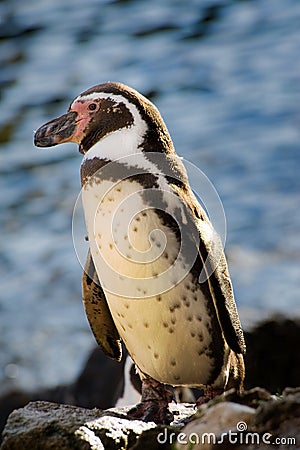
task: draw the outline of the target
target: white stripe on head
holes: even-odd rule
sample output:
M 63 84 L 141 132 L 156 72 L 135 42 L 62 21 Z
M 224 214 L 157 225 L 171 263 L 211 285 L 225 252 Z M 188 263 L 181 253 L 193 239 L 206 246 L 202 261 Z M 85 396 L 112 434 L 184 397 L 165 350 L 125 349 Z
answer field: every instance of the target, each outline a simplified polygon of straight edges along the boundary
M 93 93 L 77 97 L 75 101 L 84 101 L 104 99 L 110 99 L 117 103 L 121 103 L 125 104 L 125 105 L 132 115 L 134 119 L 134 126 L 136 126 L 136 130 L 142 129 L 146 131 L 147 127 L 144 120 L 142 118 L 138 108 L 125 97 L 121 95 L 118 95 L 109 93 L 99 92 L 99 93 L 95 92 Z
M 136 106 L 125 97 L 121 95 L 99 92 L 95 92 L 87 95 L 78 96 L 74 101 L 89 101 L 109 98 L 113 100 L 117 103 L 124 103 L 131 113 L 134 118 L 134 123 L 130 127 L 117 130 L 107 135 L 91 147 L 85 154 L 82 161 L 82 165 L 86 160 L 91 160 L 95 158 L 106 159 L 113 161 L 118 161 L 122 164 L 126 164 L 132 167 L 136 167 L 138 174 L 138 169 L 145 173 L 150 172 L 158 176 L 157 182 L 167 205 L 166 211 L 173 213 L 175 208 L 180 207 L 180 203 L 176 195 L 170 196 L 173 191 L 170 187 L 164 173 L 161 171 L 159 162 L 160 158 L 158 153 L 158 164 L 151 162 L 141 150 L 140 145 L 142 144 L 144 136 L 148 128 L 146 122 L 142 119 L 141 115 Z M 187 220 L 181 207 L 182 218 L 183 223 L 187 223 Z M 162 155 L 162 163 L 165 157 Z
M 99 92 L 100 93 L 94 92 L 92 93 L 78 96 L 74 101 L 95 101 L 101 99 L 110 99 L 116 102 L 116 108 L 118 103 L 123 103 L 133 116 L 134 121 L 132 125 L 127 128 L 121 128 L 107 135 L 88 150 L 88 151 L 84 156 L 84 160 L 95 158 L 93 157 L 106 158 L 112 160 L 117 159 L 123 156 L 130 155 L 134 153 L 140 153 L 139 147 L 142 142 L 148 127 L 146 123 L 142 118 L 138 108 L 125 97 L 121 95 L 117 95 L 109 93 Z

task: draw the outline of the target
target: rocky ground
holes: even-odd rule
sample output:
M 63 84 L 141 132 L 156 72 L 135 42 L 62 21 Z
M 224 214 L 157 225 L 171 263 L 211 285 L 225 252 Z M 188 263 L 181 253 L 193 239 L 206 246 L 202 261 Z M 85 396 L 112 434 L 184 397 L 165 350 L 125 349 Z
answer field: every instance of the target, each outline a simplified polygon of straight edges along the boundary
M 3 436 L 2 450 L 103 450 L 154 450 L 162 449 L 175 450 L 218 449 L 269 449 L 271 444 L 275 449 L 299 448 L 300 436 L 300 389 L 287 388 L 280 397 L 272 396 L 266 389 L 254 388 L 239 396 L 232 390 L 227 392 L 225 396 L 217 398 L 208 405 L 204 405 L 196 412 L 192 404 L 172 404 L 172 409 L 176 419 L 170 426 L 156 425 L 151 422 L 147 423 L 136 420 L 129 420 L 126 415 L 127 408 L 117 408 L 110 410 L 86 409 L 73 406 L 39 401 L 30 403 L 23 408 L 15 410 L 9 417 Z
M 1 427 L 6 423 L 1 450 L 70 449 L 152 449 L 158 448 L 175 449 L 202 448 L 245 448 L 249 449 L 268 448 L 271 443 L 273 448 L 300 448 L 300 388 L 296 389 L 300 379 L 300 321 L 277 317 L 260 324 L 246 336 L 248 350 L 246 359 L 247 375 L 245 383 L 246 391 L 242 396 L 237 396 L 233 390 L 196 411 L 191 404 L 172 404 L 176 419 L 170 428 L 126 419 L 126 408 L 110 409 L 121 395 L 123 387 L 123 365 L 115 363 L 104 357 L 100 350 L 96 349 L 91 355 L 79 379 L 72 385 L 35 393 L 13 392 L 8 393 L 0 399 Z M 206 441 L 201 442 L 203 433 L 214 433 L 205 437 Z

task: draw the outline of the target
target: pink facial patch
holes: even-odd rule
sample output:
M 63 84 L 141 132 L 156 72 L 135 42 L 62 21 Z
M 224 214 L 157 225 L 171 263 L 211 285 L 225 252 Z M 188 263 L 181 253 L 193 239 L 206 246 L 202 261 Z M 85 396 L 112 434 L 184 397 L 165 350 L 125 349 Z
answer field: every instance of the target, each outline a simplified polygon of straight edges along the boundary
M 77 119 L 76 123 L 77 123 L 76 129 L 72 137 L 72 141 L 75 142 L 80 143 L 81 141 L 87 126 L 96 110 L 89 109 L 89 105 L 96 103 L 92 100 L 88 100 L 82 101 L 78 100 L 72 104 L 69 111 L 74 111 L 78 113 Z

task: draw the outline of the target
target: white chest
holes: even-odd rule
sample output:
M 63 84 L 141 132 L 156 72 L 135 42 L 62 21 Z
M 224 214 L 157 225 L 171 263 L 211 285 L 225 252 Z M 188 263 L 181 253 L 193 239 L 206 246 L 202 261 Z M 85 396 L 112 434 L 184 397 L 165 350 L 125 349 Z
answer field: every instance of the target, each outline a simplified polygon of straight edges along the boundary
M 141 370 L 161 382 L 172 384 L 198 385 L 205 384 L 211 369 L 211 362 L 208 356 L 208 350 L 211 340 L 209 332 L 210 320 L 206 307 L 206 301 L 199 286 L 195 286 L 191 276 L 180 256 L 180 244 L 173 230 L 163 223 L 153 208 L 149 208 L 143 196 L 143 191 L 139 183 L 124 180 L 118 183 L 107 181 L 86 185 L 82 195 L 91 251 L 95 266 L 116 326 L 131 356 Z M 202 378 L 199 382 L 199 372 Z
M 91 250 L 101 283 L 105 290 L 121 297 L 136 298 L 145 298 L 170 289 L 179 279 L 184 277 L 186 273 L 181 261 L 176 259 L 180 249 L 180 245 L 173 231 L 163 224 L 153 207 L 148 205 L 143 196 L 143 189 L 139 183 L 125 180 L 118 183 L 111 181 L 103 181 L 99 184 L 85 185 L 82 196 Z

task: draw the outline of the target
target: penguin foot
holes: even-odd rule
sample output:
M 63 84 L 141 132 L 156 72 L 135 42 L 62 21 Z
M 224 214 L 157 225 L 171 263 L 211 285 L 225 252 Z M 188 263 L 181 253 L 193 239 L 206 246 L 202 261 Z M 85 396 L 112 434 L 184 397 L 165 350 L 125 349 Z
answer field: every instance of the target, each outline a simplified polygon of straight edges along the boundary
M 217 396 L 223 394 L 225 390 L 221 389 L 214 389 L 210 387 L 209 387 L 207 388 L 206 388 L 197 400 L 196 402 L 196 406 L 198 407 L 208 402 Z
M 150 400 L 143 402 L 139 403 L 127 413 L 128 417 L 134 419 L 141 420 L 147 422 L 154 422 L 157 424 L 162 424 L 169 425 L 173 421 L 174 417 L 168 408 L 168 404 L 164 401 L 159 402 Z
M 147 422 L 152 421 L 158 424 L 169 424 L 173 421 L 174 417 L 168 408 L 168 404 L 173 400 L 174 395 L 173 390 L 170 386 L 164 385 L 149 377 L 146 377 L 142 382 L 142 398 L 140 403 L 139 403 L 127 413 L 128 417 L 145 421 Z

